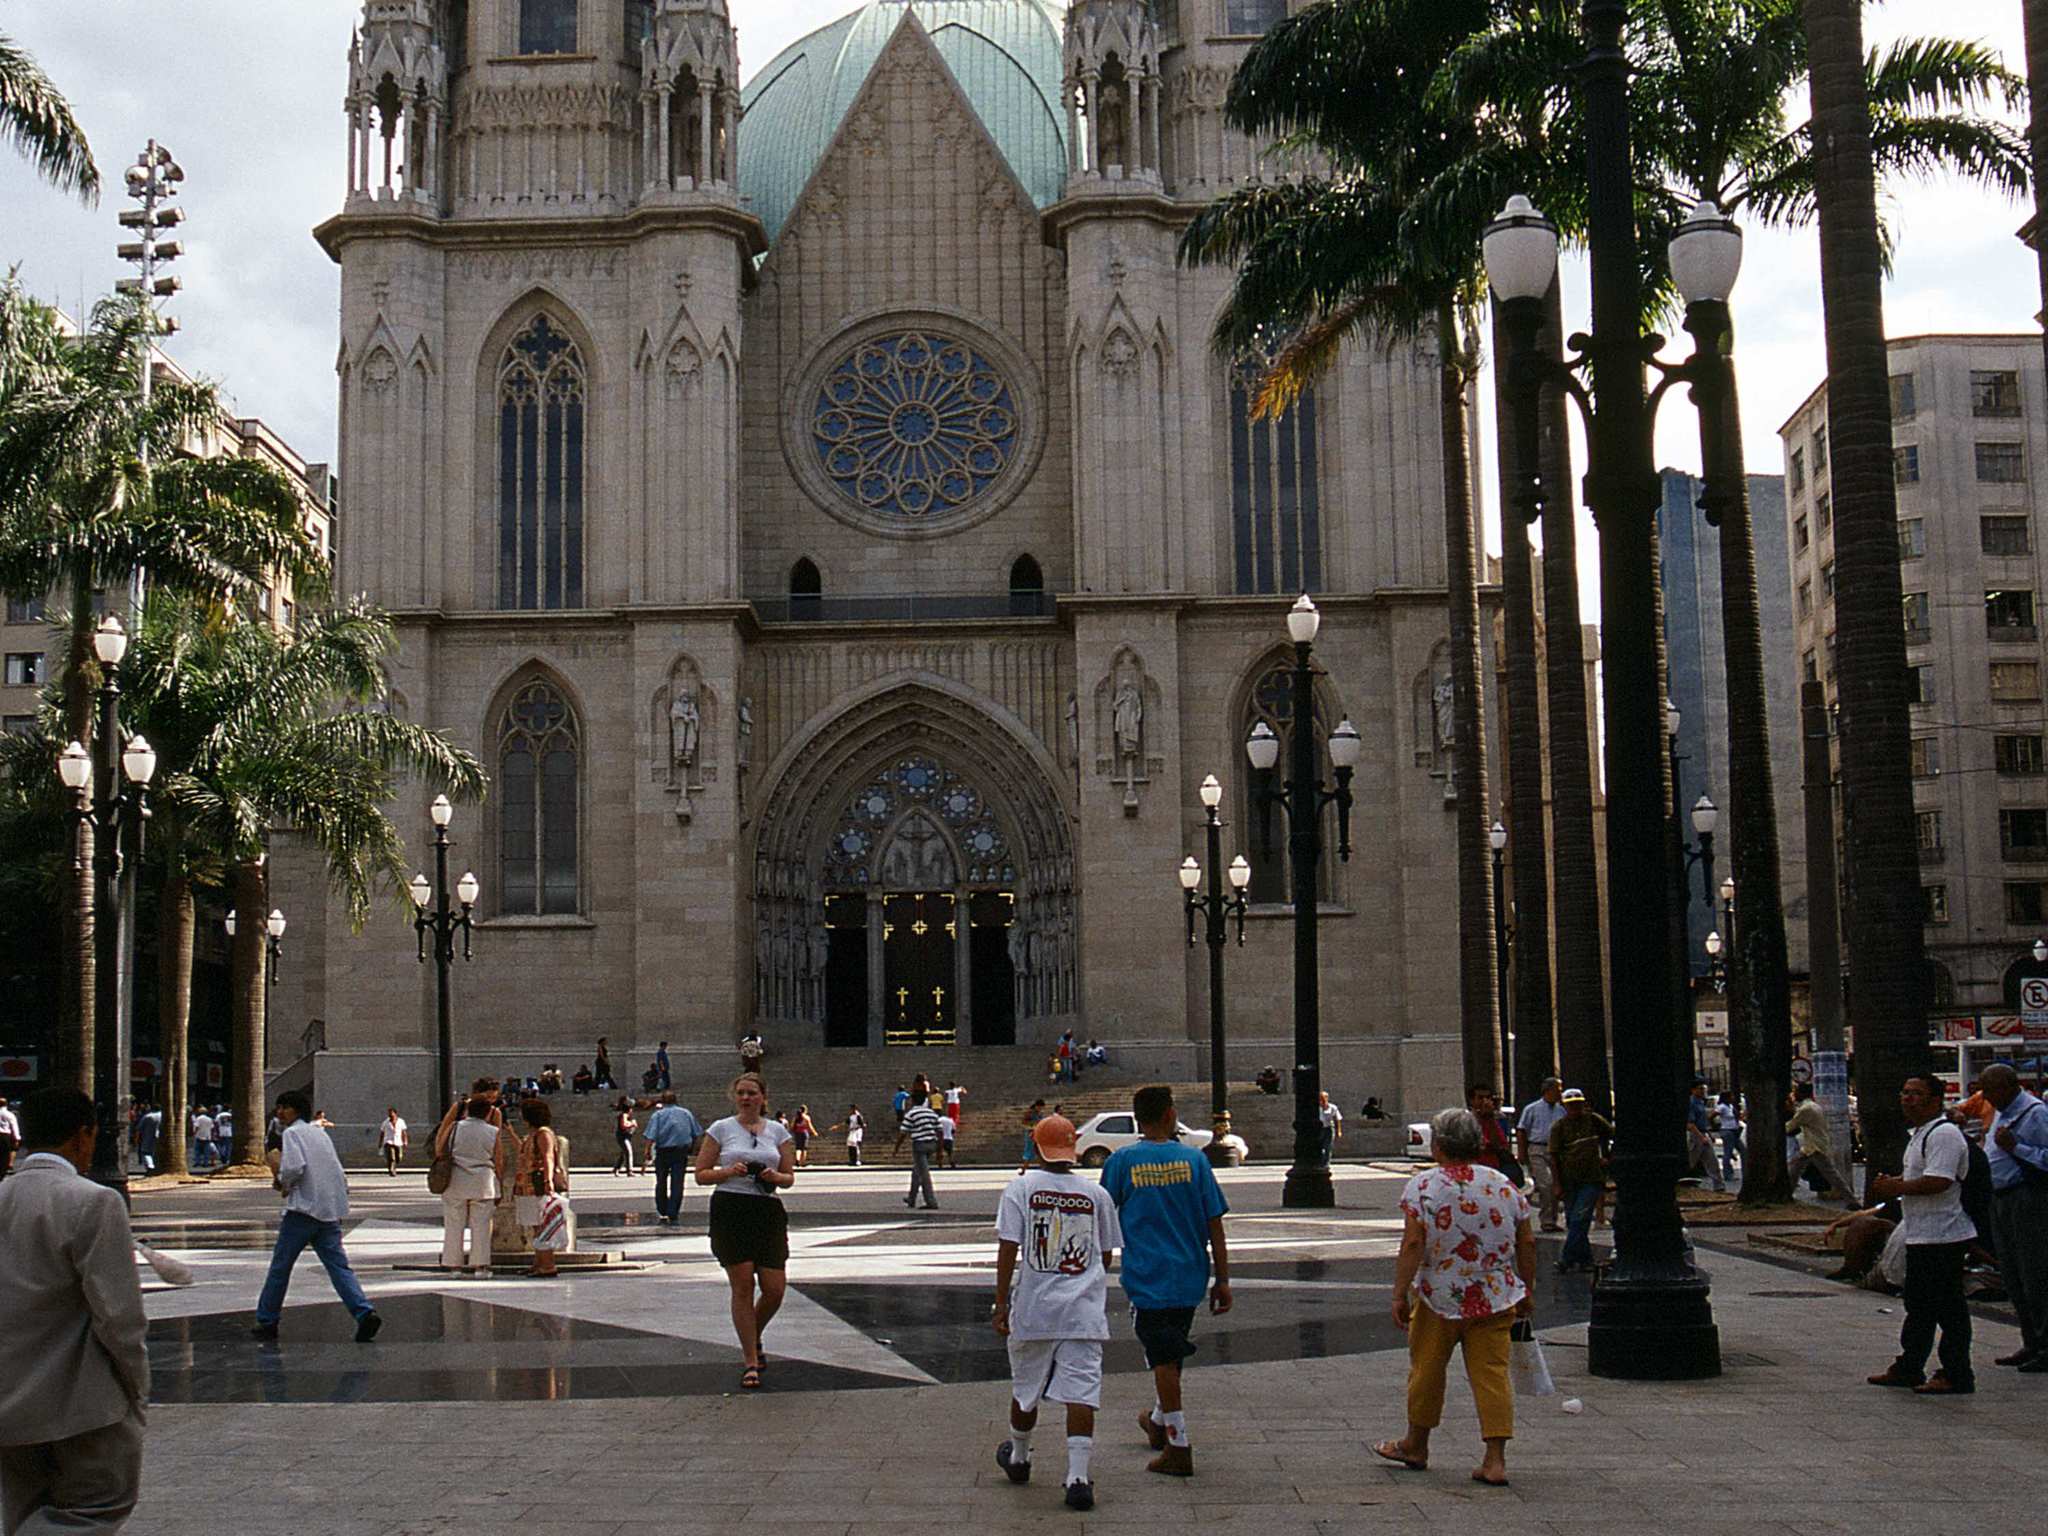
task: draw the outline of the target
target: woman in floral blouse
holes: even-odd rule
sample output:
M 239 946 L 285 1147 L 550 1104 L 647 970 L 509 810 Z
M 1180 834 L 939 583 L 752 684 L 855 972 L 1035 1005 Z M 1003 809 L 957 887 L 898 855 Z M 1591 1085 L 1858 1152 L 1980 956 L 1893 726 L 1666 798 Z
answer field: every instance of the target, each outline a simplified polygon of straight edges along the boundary
M 1441 1423 L 1449 1358 L 1461 1346 L 1486 1448 L 1472 1480 L 1491 1486 L 1507 1486 L 1505 1447 L 1513 1432 L 1513 1400 L 1509 1372 L 1512 1321 L 1531 1314 L 1535 1248 L 1528 1199 L 1499 1172 L 1473 1163 L 1484 1147 L 1482 1129 L 1471 1111 L 1450 1108 L 1432 1120 L 1432 1153 L 1438 1165 L 1411 1178 L 1399 1201 L 1406 1220 L 1394 1286 L 1393 1319 L 1409 1336 L 1411 1363 L 1407 1393 L 1408 1432 L 1403 1439 L 1376 1443 L 1376 1454 L 1417 1472 L 1427 1466 L 1431 1432 Z

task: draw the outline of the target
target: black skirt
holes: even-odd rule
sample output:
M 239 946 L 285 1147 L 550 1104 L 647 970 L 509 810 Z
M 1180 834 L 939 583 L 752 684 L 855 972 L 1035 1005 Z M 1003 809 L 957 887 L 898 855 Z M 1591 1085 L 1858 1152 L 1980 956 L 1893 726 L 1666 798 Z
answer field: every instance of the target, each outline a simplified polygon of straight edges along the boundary
M 714 1258 L 725 1268 L 750 1263 L 758 1268 L 779 1271 L 786 1268 L 788 1256 L 787 1212 L 780 1199 L 714 1190 L 709 1203 L 709 1235 Z

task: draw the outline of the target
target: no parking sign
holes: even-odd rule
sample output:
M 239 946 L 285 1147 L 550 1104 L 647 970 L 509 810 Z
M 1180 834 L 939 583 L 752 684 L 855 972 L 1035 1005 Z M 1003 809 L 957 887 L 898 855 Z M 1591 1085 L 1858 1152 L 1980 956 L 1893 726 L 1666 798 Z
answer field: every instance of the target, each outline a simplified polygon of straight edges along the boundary
M 2029 976 L 2020 982 L 2020 1004 L 2024 1039 L 2031 1043 L 2048 1041 L 2048 976 Z

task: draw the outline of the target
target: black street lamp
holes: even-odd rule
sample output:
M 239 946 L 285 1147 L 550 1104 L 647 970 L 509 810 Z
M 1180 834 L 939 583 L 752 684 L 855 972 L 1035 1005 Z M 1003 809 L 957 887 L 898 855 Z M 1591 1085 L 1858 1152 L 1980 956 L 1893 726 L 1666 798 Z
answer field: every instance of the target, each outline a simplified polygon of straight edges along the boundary
M 1736 911 L 1735 907 L 1736 883 L 1732 875 L 1723 878 L 1719 886 L 1720 908 L 1720 924 L 1718 932 L 1726 954 L 1737 954 Z M 1730 1031 L 1727 1049 L 1729 1087 L 1739 1105 L 1741 1092 L 1740 1052 L 1734 1031 L 1735 1013 L 1731 1005 L 1729 1016 Z M 1725 992 L 1727 971 L 1725 959 L 1721 965 L 1722 984 Z
M 428 937 L 431 933 L 437 972 L 437 1100 L 432 1110 L 437 1118 L 453 1100 L 454 1088 L 451 1000 L 451 972 L 456 932 L 462 933 L 464 961 L 471 960 L 472 910 L 481 889 L 474 873 L 464 872 L 454 892 L 461 911 L 452 911 L 448 881 L 449 826 L 453 808 L 445 794 L 434 801 L 430 811 L 435 828 L 436 877 L 431 887 L 424 874 L 415 874 L 408 887 L 416 909 L 415 924 L 419 943 L 418 960 L 426 962 Z
M 1304 593 L 1287 615 L 1287 627 L 1297 655 L 1293 669 L 1289 782 L 1281 789 L 1270 782 L 1279 757 L 1280 741 L 1263 719 L 1255 725 L 1246 747 L 1254 775 L 1253 801 L 1259 808 L 1262 853 L 1272 855 L 1271 810 L 1276 805 L 1287 811 L 1295 942 L 1294 1014 L 1295 1034 L 1295 1154 L 1283 1186 L 1284 1208 L 1328 1208 L 1335 1204 L 1329 1163 L 1321 1144 L 1317 871 L 1323 851 L 1320 814 L 1327 804 L 1338 807 L 1338 857 L 1348 863 L 1352 778 L 1362 751 L 1362 740 L 1348 718 L 1331 734 L 1328 746 L 1334 769 L 1335 790 L 1323 790 L 1316 758 L 1313 644 L 1322 619 L 1312 600 Z
M 281 910 L 273 908 L 265 923 L 266 985 L 274 988 L 279 978 L 279 964 L 282 948 L 281 939 L 289 924 Z M 235 936 L 237 928 L 237 913 L 231 908 L 223 919 L 224 928 L 230 940 Z
M 1504 855 L 1508 841 L 1508 832 L 1503 823 L 1497 819 L 1490 829 L 1489 841 L 1492 852 L 1493 898 L 1495 929 L 1497 1006 L 1501 1032 L 1501 1048 L 1499 1066 L 1501 1089 L 1500 1103 L 1507 1103 L 1515 1080 L 1512 1063 L 1512 1031 L 1510 1019 L 1509 981 L 1509 933 L 1504 888 Z
M 1677 706 L 1667 699 L 1665 706 L 1671 789 L 1670 824 L 1677 842 L 1679 900 L 1678 927 L 1680 934 L 1687 932 L 1690 895 L 1689 872 L 1696 864 L 1702 868 L 1703 901 L 1711 916 L 1715 896 L 1713 839 L 1718 823 L 1719 810 L 1709 796 L 1703 793 L 1691 808 L 1690 821 L 1698 842 L 1688 845 L 1683 838 L 1684 817 L 1680 764 L 1687 759 L 1678 751 L 1681 717 Z
M 1552 381 L 1567 389 L 1587 419 L 1586 492 L 1600 534 L 1611 993 L 1615 1094 L 1621 1107 L 1612 1167 L 1617 1188 L 1614 1259 L 1594 1288 L 1588 1338 L 1588 1367 L 1595 1375 L 1640 1379 L 1688 1379 L 1717 1375 L 1721 1367 L 1708 1283 L 1691 1263 L 1675 1194 L 1683 1165 L 1685 1044 L 1673 1013 L 1672 904 L 1661 752 L 1663 688 L 1658 672 L 1655 524 L 1659 495 L 1651 444 L 1654 411 L 1670 387 L 1686 382 L 1702 412 L 1708 493 L 1721 505 L 1730 466 L 1716 430 L 1730 395 L 1728 297 L 1740 267 L 1741 232 L 1708 201 L 1696 206 L 1670 245 L 1670 271 L 1687 304 L 1686 326 L 1700 347 L 1684 365 L 1658 362 L 1663 339 L 1644 334 L 1624 31 L 1628 0 L 1583 0 L 1587 56 L 1571 80 L 1584 114 L 1593 323 L 1590 334 L 1571 337 L 1572 363 L 1553 368 L 1535 350 L 1543 299 L 1556 275 L 1557 231 L 1524 197 L 1513 198 L 1485 237 L 1486 265 L 1508 335 L 1507 379 L 1517 433 L 1526 436 L 1541 390 Z M 1526 486 L 1503 488 L 1510 505 L 1526 500 Z M 1661 374 L 1654 396 L 1645 388 L 1648 365 Z
M 75 827 L 94 827 L 95 997 L 93 1082 L 99 1133 L 90 1177 L 127 1197 L 128 1104 L 131 1076 L 128 964 L 132 963 L 124 946 L 122 879 L 129 858 L 140 860 L 147 817 L 147 787 L 157 767 L 157 755 L 144 736 L 121 739 L 118 669 L 130 642 L 119 620 L 109 614 L 101 620 L 91 641 L 103 680 L 98 691 L 97 755 L 75 740 L 65 747 L 56 764 L 60 781 L 75 797 L 70 814 Z
M 1212 1138 L 1206 1153 L 1215 1166 L 1228 1166 L 1232 1161 L 1222 1143 L 1231 1130 L 1225 1057 L 1224 955 L 1227 917 L 1236 917 L 1237 943 L 1242 948 L 1248 902 L 1245 893 L 1252 877 L 1249 863 L 1241 853 L 1228 865 L 1229 894 L 1225 893 L 1225 873 L 1222 865 L 1220 804 L 1223 797 L 1223 786 L 1213 774 L 1204 779 L 1199 792 L 1206 814 L 1209 891 L 1198 895 L 1204 868 L 1193 856 L 1183 860 L 1178 876 L 1184 892 L 1189 947 L 1196 943 L 1197 914 L 1206 917 L 1206 940 L 1209 950 L 1209 997 L 1211 1048 Z

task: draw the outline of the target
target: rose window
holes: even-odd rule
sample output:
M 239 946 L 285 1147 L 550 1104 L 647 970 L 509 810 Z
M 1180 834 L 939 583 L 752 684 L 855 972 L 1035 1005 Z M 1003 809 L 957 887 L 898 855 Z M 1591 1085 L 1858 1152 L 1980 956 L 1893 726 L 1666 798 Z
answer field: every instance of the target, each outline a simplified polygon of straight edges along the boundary
M 826 478 L 847 498 L 866 511 L 914 521 L 940 515 L 974 503 L 998 478 L 1019 450 L 1021 422 L 1010 384 L 987 359 L 966 344 L 941 336 L 904 331 L 865 340 L 824 374 L 812 415 L 813 445 Z

